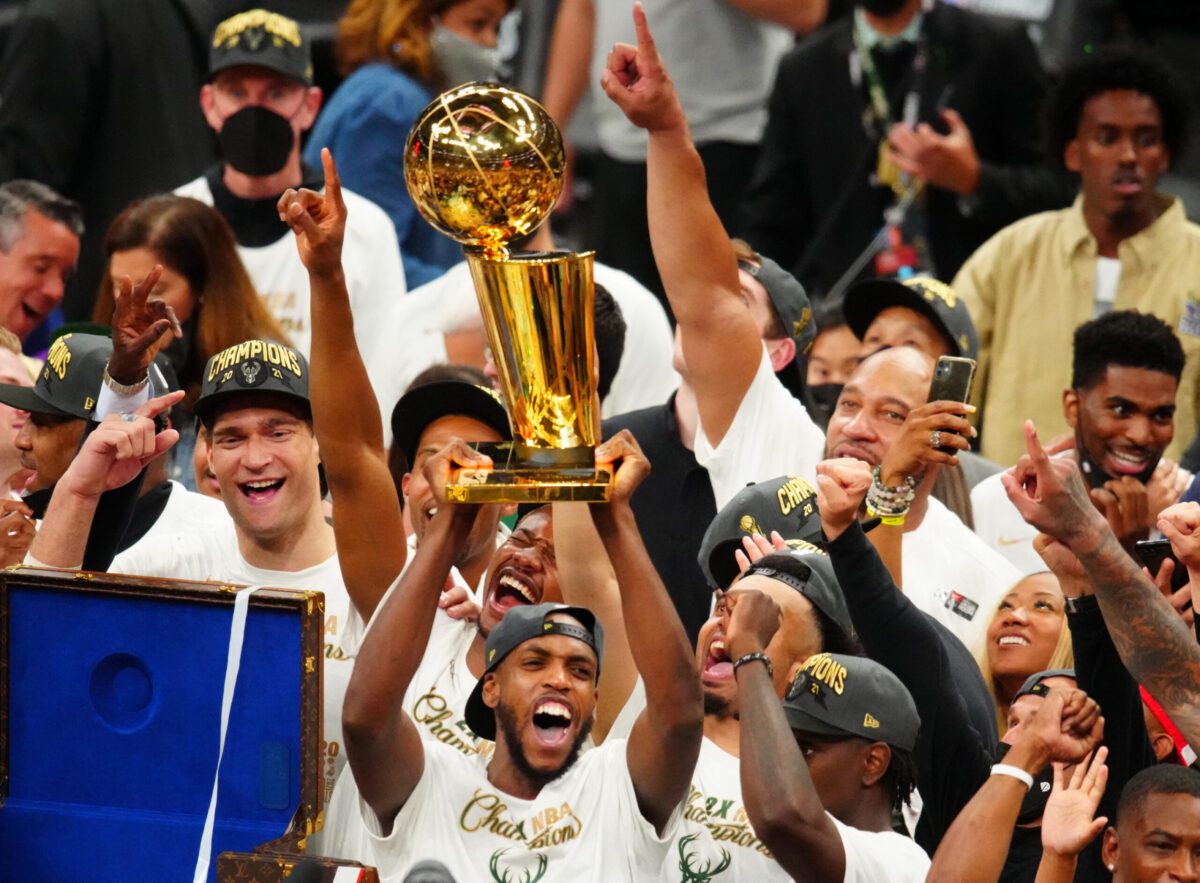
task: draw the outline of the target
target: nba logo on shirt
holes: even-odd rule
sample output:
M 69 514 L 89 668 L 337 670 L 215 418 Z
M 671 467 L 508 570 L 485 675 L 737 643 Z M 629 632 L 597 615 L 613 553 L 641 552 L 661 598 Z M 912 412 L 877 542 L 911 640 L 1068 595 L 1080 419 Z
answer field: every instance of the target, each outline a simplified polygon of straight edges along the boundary
M 946 599 L 945 604 L 946 608 L 968 620 L 972 620 L 978 610 L 978 604 L 959 592 L 950 591 Z

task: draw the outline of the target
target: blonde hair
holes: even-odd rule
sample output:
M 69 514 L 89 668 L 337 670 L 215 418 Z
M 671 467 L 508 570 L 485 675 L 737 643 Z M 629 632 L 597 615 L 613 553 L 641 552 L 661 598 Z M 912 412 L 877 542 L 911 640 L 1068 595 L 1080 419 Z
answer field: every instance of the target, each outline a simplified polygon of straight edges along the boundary
M 1008 729 L 1007 713 L 1012 697 L 1002 695 L 1002 688 L 994 677 L 989 663 L 986 643 L 976 655 L 976 661 L 992 699 L 998 736 L 1002 736 Z M 1065 610 L 1064 609 L 1057 642 L 1049 660 L 1042 670 L 1074 668 L 1073 644 Z M 1040 571 L 1025 575 L 1018 583 L 1031 576 L 1050 571 Z M 1000 609 L 999 603 L 993 612 L 993 618 Z

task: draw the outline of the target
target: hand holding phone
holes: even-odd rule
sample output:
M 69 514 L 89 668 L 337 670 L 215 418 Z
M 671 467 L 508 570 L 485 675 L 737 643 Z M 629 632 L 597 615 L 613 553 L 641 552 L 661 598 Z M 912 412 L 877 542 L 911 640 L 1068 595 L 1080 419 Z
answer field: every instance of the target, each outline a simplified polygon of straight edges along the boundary
M 949 356 L 941 356 L 936 364 L 927 402 L 950 401 L 966 403 L 970 395 L 976 363 L 973 359 Z M 940 451 L 950 454 L 956 453 L 954 448 L 945 445 L 937 447 Z M 951 432 L 954 430 L 942 430 L 942 432 Z

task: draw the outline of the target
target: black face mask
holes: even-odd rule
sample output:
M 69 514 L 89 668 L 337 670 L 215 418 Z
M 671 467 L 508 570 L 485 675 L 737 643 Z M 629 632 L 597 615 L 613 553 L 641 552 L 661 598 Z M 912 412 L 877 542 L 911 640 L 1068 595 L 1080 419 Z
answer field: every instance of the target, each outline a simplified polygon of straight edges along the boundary
M 866 12 L 876 16 L 885 18 L 894 15 L 906 4 L 907 0 L 858 0 L 858 5 Z
M 228 117 L 217 138 L 225 160 L 237 171 L 254 176 L 269 176 L 284 169 L 295 142 L 295 137 L 288 119 L 264 107 L 255 105 L 245 107 Z
M 1026 825 L 1036 822 L 1041 819 L 1052 788 L 1053 780 L 1053 769 L 1050 765 L 1034 776 L 1034 785 L 1024 797 L 1017 821 L 1017 825 Z M 1000 763 L 1011 748 L 1009 744 L 1001 742 L 997 745 L 996 754 L 996 762 Z
M 806 390 L 809 400 L 811 415 L 816 423 L 822 428 L 826 428 L 843 389 L 845 385 L 834 383 L 807 385 Z

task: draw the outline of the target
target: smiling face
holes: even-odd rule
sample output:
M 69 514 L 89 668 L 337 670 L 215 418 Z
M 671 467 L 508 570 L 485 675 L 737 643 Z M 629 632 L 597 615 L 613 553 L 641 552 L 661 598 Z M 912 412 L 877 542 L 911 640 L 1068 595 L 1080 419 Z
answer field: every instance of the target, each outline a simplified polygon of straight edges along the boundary
M 1075 430 L 1077 446 L 1105 472 L 1112 476 L 1132 475 L 1143 481 L 1147 481 L 1173 437 L 1177 383 L 1171 375 L 1148 369 L 1112 365 L 1107 368 L 1102 379 L 1091 388 L 1064 391 L 1064 411 L 1068 424 Z
M 420 435 L 410 470 L 402 479 L 402 487 L 408 512 L 419 544 L 437 510 L 437 503 L 432 489 L 425 478 L 424 466 L 428 459 L 441 451 L 455 437 L 471 442 L 499 442 L 503 438 L 488 425 L 464 415 L 449 415 L 431 422 Z M 496 532 L 501 512 L 499 506 L 489 505 L 483 507 L 455 563 L 459 567 L 481 555 L 490 555 L 494 547 Z
M 1128 90 L 1100 92 L 1085 103 L 1075 138 L 1066 146 L 1064 159 L 1067 168 L 1080 174 L 1085 209 L 1115 221 L 1152 215 L 1155 188 L 1158 180 L 1169 168 L 1171 159 L 1163 140 L 1162 116 L 1151 96 Z
M 571 766 L 592 726 L 597 698 L 598 659 L 591 647 L 578 639 L 564 635 L 553 634 L 526 641 L 512 650 L 494 672 L 484 677 L 483 700 L 497 714 L 497 735 L 514 764 L 527 780 L 539 786 L 554 780 Z M 566 614 L 550 614 L 550 619 L 581 626 L 577 620 Z
M 220 487 L 223 501 L 238 530 L 258 541 L 271 541 L 300 529 L 310 521 L 314 506 L 319 512 L 321 504 L 318 468 L 319 452 L 313 429 L 298 406 L 292 407 L 275 397 L 243 396 L 247 401 L 221 411 L 215 416 L 210 433 L 210 467 Z
M 480 630 L 486 636 L 513 606 L 562 601 L 555 556 L 551 507 L 545 506 L 531 512 L 523 518 L 503 544 L 496 549 L 488 568 L 488 580 L 484 593 L 480 618 Z
M 52 220 L 35 209 L 26 210 L 22 223 L 22 235 L 7 252 L 0 252 L 0 323 L 23 341 L 61 303 L 67 281 L 74 272 L 80 249 L 80 240 L 65 224 Z
M 987 629 L 987 657 L 993 676 L 999 680 L 1020 681 L 1048 667 L 1065 624 L 1064 599 L 1056 577 L 1050 573 L 1038 573 L 1022 579 L 1002 600 Z
M 1168 883 L 1172 881 L 1197 881 L 1200 877 L 1200 799 L 1185 793 L 1151 793 L 1130 813 L 1122 816 L 1117 826 L 1106 831 L 1102 851 L 1103 861 L 1110 867 L 1115 866 L 1113 883 Z
M 900 347 L 873 354 L 857 368 L 843 390 L 827 428 L 826 458 L 851 457 L 875 466 L 880 464 L 888 447 L 896 441 L 910 411 L 926 402 L 932 375 L 933 360 L 923 353 L 909 347 Z
M 712 615 L 699 630 L 695 653 L 700 674 L 706 714 L 725 718 L 737 713 L 737 687 L 731 659 L 725 645 L 725 636 L 729 625 L 731 604 L 736 605 L 738 593 L 748 590 L 758 590 L 771 597 L 781 609 L 783 616 L 782 624 L 764 650 L 772 662 L 776 692 L 783 697 L 791 680 L 809 656 L 822 650 L 822 640 L 811 602 L 796 589 L 777 580 L 757 574 L 752 574 L 737 581 L 732 589 L 716 602 Z

